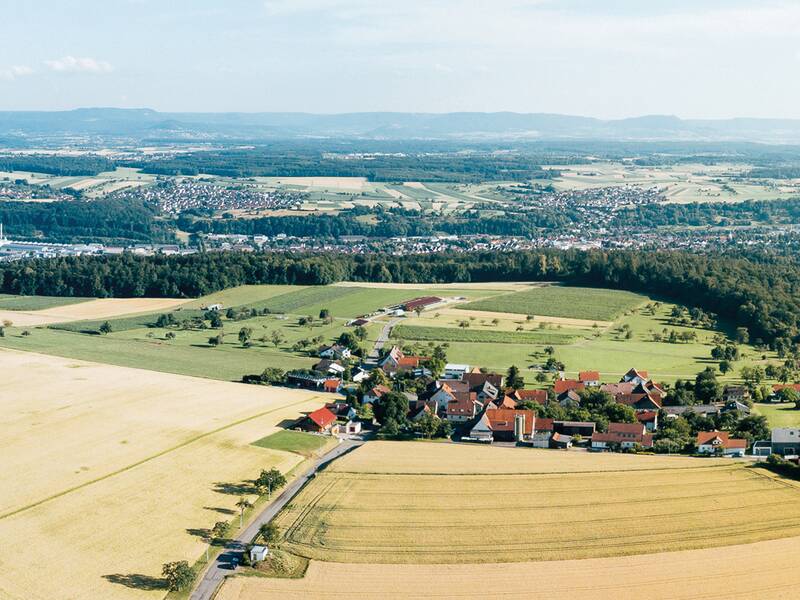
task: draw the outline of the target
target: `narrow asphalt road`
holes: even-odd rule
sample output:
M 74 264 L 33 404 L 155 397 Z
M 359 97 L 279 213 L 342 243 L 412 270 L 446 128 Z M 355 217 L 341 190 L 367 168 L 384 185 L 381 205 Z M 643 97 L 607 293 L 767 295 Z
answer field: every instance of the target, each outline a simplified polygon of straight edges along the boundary
M 392 319 L 384 326 L 375 343 L 373 348 L 368 357 L 368 360 L 376 362 L 379 356 L 381 351 L 388 340 L 392 330 L 401 319 Z
M 231 574 L 235 571 L 237 563 L 241 554 L 258 533 L 261 525 L 272 520 L 278 513 L 302 488 L 321 468 L 364 443 L 359 440 L 343 440 L 340 444 L 321 457 L 315 460 L 313 464 L 304 474 L 287 485 L 283 490 L 261 513 L 258 517 L 235 538 L 228 543 L 223 551 L 206 570 L 200 582 L 190 597 L 190 600 L 211 600 L 226 576 Z

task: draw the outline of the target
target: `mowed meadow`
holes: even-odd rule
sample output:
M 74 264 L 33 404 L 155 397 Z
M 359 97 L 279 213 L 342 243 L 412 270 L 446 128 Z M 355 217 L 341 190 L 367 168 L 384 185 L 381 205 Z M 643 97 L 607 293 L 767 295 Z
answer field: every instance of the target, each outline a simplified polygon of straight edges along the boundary
M 0 360 L 5 376 L 0 398 L 3 407 L 0 423 L 0 537 L 0 598 L 19 600 L 64 598 L 83 599 L 163 598 L 160 576 L 161 564 L 175 560 L 197 561 L 206 547 L 203 536 L 216 521 L 231 521 L 237 513 L 235 503 L 242 494 L 254 497 L 247 481 L 273 466 L 287 473 L 304 459 L 300 455 L 252 445 L 305 413 L 321 406 L 326 398 L 304 391 L 247 386 L 0 349 Z
M 612 382 L 633 366 L 648 371 L 655 380 L 666 383 L 688 378 L 716 362 L 711 360 L 712 339 L 719 331 L 671 324 L 671 304 L 662 302 L 654 312 L 646 308 L 652 301 L 647 296 L 612 290 L 525 283 L 399 284 L 345 283 L 328 286 L 253 285 L 233 288 L 192 300 L 148 299 L 116 299 L 92 300 L 35 311 L 5 310 L 0 316 L 14 322 L 0 341 L 0 346 L 98 362 L 235 382 L 246 374 L 262 372 L 268 366 L 285 370 L 310 368 L 316 361 L 314 343 L 304 350 L 295 349 L 295 343 L 316 338 L 327 344 L 349 329 L 346 324 L 351 319 L 422 296 L 436 295 L 446 303 L 396 319 L 393 342 L 420 345 L 422 353 L 429 344 L 447 343 L 447 360 L 502 371 L 515 364 L 531 386 L 550 345 L 555 349 L 555 358 L 565 364 L 567 376 L 582 370 L 598 370 L 603 378 Z M 177 322 L 204 316 L 203 306 L 222 304 L 222 329 L 155 325 L 160 315 L 172 314 Z M 740 366 L 767 363 L 761 352 L 745 345 L 736 370 L 721 379 L 736 382 Z M 665 329 L 697 334 L 692 342 L 653 341 L 652 334 Z M 386 323 L 395 318 L 383 315 L 368 325 L 364 349 L 368 351 Z M 249 328 L 253 334 L 247 348 L 237 339 L 240 328 Z M 325 324 L 317 317 L 323 308 L 329 311 L 333 320 Z M 29 306 L 36 301 L 6 298 L 4 302 Z M 300 317 L 315 317 L 312 326 L 299 325 Z M 208 338 L 223 334 L 223 342 L 212 347 Z M 110 323 L 111 333 L 98 334 L 105 320 Z M 236 318 L 225 317 L 228 307 L 237 310 Z M 729 324 L 721 323 L 722 330 L 732 329 Z
M 740 462 L 685 458 L 554 452 L 550 451 L 417 443 L 375 442 L 356 450 L 316 477 L 278 518 L 287 551 L 316 560 L 356 563 L 497 563 L 564 560 L 662 552 L 748 543 L 800 535 L 800 485 Z

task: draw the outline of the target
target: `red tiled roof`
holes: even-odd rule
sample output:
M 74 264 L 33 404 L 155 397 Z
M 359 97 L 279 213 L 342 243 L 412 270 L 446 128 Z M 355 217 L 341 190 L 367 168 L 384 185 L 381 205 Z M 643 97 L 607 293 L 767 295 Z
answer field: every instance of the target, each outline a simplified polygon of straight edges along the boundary
M 747 448 L 747 441 L 743 439 L 729 438 L 729 433 L 724 431 L 714 431 L 710 432 L 698 432 L 696 440 L 696 446 L 711 444 L 715 438 L 719 438 L 721 447 L 726 448 Z
M 408 311 L 412 311 L 418 307 L 423 307 L 438 303 L 442 301 L 442 299 L 438 297 L 432 296 L 425 297 L 421 297 L 413 299 L 402 304 L 403 308 Z
M 656 420 L 658 413 L 655 411 L 641 411 L 636 414 L 636 418 L 640 423 L 644 423 Z
M 514 432 L 515 419 L 520 415 L 524 416 L 525 420 L 524 425 L 524 435 L 531 435 L 534 427 L 535 415 L 532 410 L 497 409 L 485 412 L 486 417 L 493 432 Z
M 554 428 L 554 419 L 550 418 L 536 418 L 534 426 L 535 431 L 552 431 Z
M 600 381 L 600 375 L 598 371 L 580 371 L 579 374 L 578 379 L 583 382 L 588 381 Z
M 640 435 L 644 433 L 644 426 L 640 423 L 608 423 L 608 433 L 625 434 L 638 434 Z
M 800 392 L 800 384 L 774 384 L 773 387 L 773 391 L 777 392 L 781 390 L 781 389 L 790 388 L 795 390 L 796 391 Z
M 338 389 L 341 383 L 340 379 L 329 379 L 324 382 L 323 387 L 325 391 L 331 391 L 335 392 L 339 390 Z
M 327 408 L 323 407 L 308 414 L 308 418 L 318 426 L 323 429 L 336 420 L 336 415 Z
M 526 389 L 515 390 L 511 389 L 506 392 L 507 397 L 510 397 L 518 401 L 524 401 L 531 400 L 543 405 L 547 402 L 547 390 L 524 390 Z
M 581 390 L 585 389 L 585 384 L 576 380 L 572 380 L 567 379 L 563 380 L 559 380 L 555 381 L 554 386 L 554 391 L 557 395 L 570 390 Z
M 474 372 L 464 374 L 461 381 L 465 382 L 469 385 L 470 389 L 480 388 L 487 381 L 499 390 L 502 387 L 503 375 L 496 373 L 489 373 L 475 372 Z
M 466 392 L 464 393 L 455 393 L 453 400 L 449 401 L 446 410 L 448 415 L 460 416 L 467 415 L 473 415 L 475 414 L 477 399 L 477 394 L 473 392 Z

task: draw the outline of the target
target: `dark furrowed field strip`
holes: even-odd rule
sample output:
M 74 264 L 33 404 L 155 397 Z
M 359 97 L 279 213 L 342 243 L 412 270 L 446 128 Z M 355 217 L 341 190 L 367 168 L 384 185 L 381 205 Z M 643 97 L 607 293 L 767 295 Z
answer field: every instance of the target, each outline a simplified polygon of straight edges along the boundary
M 294 406 L 309 402 L 315 398 L 311 397 L 277 407 L 233 422 L 193 437 L 148 457 L 139 460 L 131 464 L 99 477 L 70 488 L 0 515 L 0 520 L 7 518 L 34 508 L 56 499 L 119 475 L 193 444 L 198 441 L 221 432 L 262 417 Z
M 356 562 L 374 562 L 374 556 L 400 555 L 425 557 L 429 561 L 431 556 L 440 556 L 452 559 L 453 555 L 468 553 L 485 557 L 487 552 L 495 556 L 501 552 L 510 552 L 517 556 L 524 551 L 537 556 L 536 560 L 563 560 L 564 543 L 573 542 L 580 545 L 581 550 L 635 549 L 642 546 L 647 552 L 624 552 L 613 554 L 603 554 L 599 556 L 651 553 L 658 549 L 662 551 L 667 546 L 675 546 L 675 550 L 686 549 L 685 543 L 713 539 L 731 540 L 727 543 L 702 545 L 692 547 L 720 547 L 742 543 L 754 534 L 782 533 L 782 535 L 771 535 L 761 539 L 774 539 L 792 537 L 800 532 L 800 521 L 776 521 L 766 526 L 744 527 L 740 524 L 718 527 L 710 527 L 687 529 L 672 529 L 669 536 L 655 537 L 649 532 L 634 536 L 626 535 L 615 535 L 605 532 L 597 536 L 576 538 L 567 536 L 560 540 L 546 540 L 557 544 L 523 542 L 513 543 L 492 540 L 485 544 L 477 544 L 462 540 L 454 540 L 439 544 L 427 543 L 423 546 L 400 546 L 397 539 L 387 541 L 388 547 L 355 545 L 351 546 L 338 546 L 328 543 L 322 550 L 352 554 L 365 559 Z M 308 543 L 296 542 L 292 544 L 313 550 L 321 550 L 318 546 Z M 497 562 L 521 562 L 532 559 L 526 557 L 510 560 L 505 559 Z M 552 559 L 545 557 L 548 553 L 555 555 Z M 445 562 L 471 562 L 450 560 Z M 310 555 L 317 560 L 325 560 Z
M 786 507 L 786 501 L 774 501 L 772 502 L 762 502 L 733 507 L 732 506 L 694 510 L 683 510 L 678 507 L 674 510 L 662 512 L 648 512 L 647 517 L 652 522 L 660 518 L 668 518 L 678 516 L 698 516 L 748 511 L 756 509 L 762 509 Z M 537 527 L 553 525 L 567 526 L 573 524 L 611 523 L 625 521 L 618 516 L 608 517 L 593 517 L 581 519 L 559 519 L 550 521 L 536 520 L 518 520 L 516 513 L 508 525 L 495 525 L 494 527 L 514 527 L 526 526 Z M 363 523 L 347 523 L 348 529 L 414 529 L 416 526 L 403 523 L 399 524 L 395 521 Z M 465 522 L 453 523 L 444 523 L 437 521 L 424 524 L 420 529 L 462 529 L 469 523 Z M 796 523 L 800 528 L 800 511 L 787 519 L 797 519 Z M 526 507 L 512 507 L 511 510 L 525 510 Z M 564 507 L 555 505 L 551 510 L 556 511 Z

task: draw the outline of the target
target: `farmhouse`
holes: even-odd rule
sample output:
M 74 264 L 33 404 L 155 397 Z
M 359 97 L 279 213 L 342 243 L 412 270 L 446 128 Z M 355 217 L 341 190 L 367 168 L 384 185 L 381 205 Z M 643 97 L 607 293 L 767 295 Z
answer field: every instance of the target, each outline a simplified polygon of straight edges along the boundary
M 446 417 L 448 421 L 459 423 L 467 422 L 475 418 L 482 407 L 477 399 L 477 395 L 473 392 L 455 392 L 453 400 L 449 401 L 446 408 Z
M 496 373 L 484 373 L 474 368 L 471 372 L 464 375 L 461 380 L 467 384 L 473 390 L 483 386 L 483 385 L 488 382 L 495 388 L 499 390 L 503 388 L 503 375 Z
M 726 403 L 720 411 L 723 414 L 730 413 L 732 412 L 741 415 L 745 416 L 749 415 L 751 411 L 749 406 L 743 403 L 738 401 L 733 400 Z
M 582 383 L 587 387 L 596 387 L 600 385 L 600 375 L 598 371 L 579 371 L 578 381 Z
M 747 445 L 746 439 L 739 439 L 729 438 L 729 434 L 724 431 L 712 431 L 710 432 L 700 432 L 697 434 L 696 443 L 698 453 L 715 455 L 720 454 L 724 456 L 744 456 Z
M 347 347 L 337 344 L 331 345 L 321 347 L 318 352 L 318 356 L 321 358 L 336 359 L 346 359 L 351 357 L 351 350 Z
M 642 371 L 632 368 L 621 378 L 620 383 L 632 383 L 636 385 L 640 384 L 644 384 L 650 381 L 647 371 Z
M 305 418 L 301 420 L 300 427 L 307 431 L 321 433 L 328 432 L 335 433 L 338 428 L 336 415 L 328 408 L 323 407 L 308 414 Z
M 560 449 L 567 449 L 571 448 L 573 443 L 572 436 L 556 432 L 551 436 L 549 444 L 551 448 Z
M 608 431 L 604 433 L 599 432 L 592 435 L 591 442 L 591 446 L 593 450 L 607 450 L 617 448 L 628 449 L 636 447 L 637 445 L 643 448 L 652 448 L 653 444 L 653 435 L 645 433 L 645 426 L 640 423 L 610 423 L 608 426 Z
M 651 432 L 655 431 L 658 427 L 658 411 L 642 411 L 636 413 L 636 417 L 638 422 L 644 425 L 647 431 Z
M 343 383 L 341 379 L 335 378 L 328 378 L 323 384 L 323 391 L 330 393 L 339 393 L 342 388 Z
M 542 405 L 546 404 L 547 400 L 547 390 L 528 390 L 522 389 L 518 390 L 510 389 L 506 391 L 506 397 L 518 402 L 532 401 Z
M 411 356 L 407 356 L 395 345 L 385 357 L 378 362 L 379 367 L 392 377 L 398 373 L 411 371 L 415 372 L 419 371 L 418 375 L 421 376 L 430 373 L 425 369 L 421 369 L 421 362 L 427 359 L 423 357 Z
M 585 389 L 586 385 L 578 380 L 570 379 L 560 379 L 555 381 L 553 389 L 555 394 L 558 395 L 571 390 L 581 390 Z
M 362 404 L 373 404 L 379 401 L 383 396 L 391 391 L 389 388 L 383 385 L 376 385 L 363 395 L 362 400 Z
M 494 441 L 514 441 L 519 442 L 532 440 L 536 417 L 532 410 L 498 409 L 485 411 L 479 420 L 470 432 L 470 439 L 484 439 L 488 433 Z

